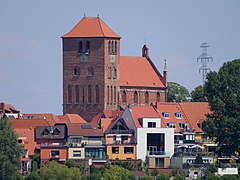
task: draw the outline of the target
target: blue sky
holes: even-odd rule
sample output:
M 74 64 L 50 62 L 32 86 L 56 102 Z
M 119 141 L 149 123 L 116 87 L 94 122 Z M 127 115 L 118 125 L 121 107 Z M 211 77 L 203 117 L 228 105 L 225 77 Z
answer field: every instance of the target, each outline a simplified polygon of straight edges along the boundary
M 98 13 L 101 19 L 115 32 L 121 36 L 121 55 L 140 56 L 142 47 L 147 36 L 147 44 L 150 50 L 150 56 L 161 73 L 163 69 L 164 58 L 167 59 L 169 74 L 169 81 L 177 82 L 184 86 L 190 91 L 202 83 L 202 77 L 198 70 L 201 65 L 196 59 L 202 52 L 200 48 L 201 43 L 205 41 L 210 45 L 208 52 L 215 60 L 208 65 L 213 70 L 218 70 L 223 63 L 240 57 L 240 17 L 239 13 L 240 1 L 236 0 L 227 1 L 225 0 L 203 0 L 199 1 L 187 0 L 154 0 L 150 1 L 134 0 L 123 0 L 119 1 L 105 0 L 91 0 L 87 1 L 77 0 L 53 0 L 49 1 L 45 0 L 38 1 L 24 0 L 26 1 L 11 0 L 1 2 L 0 13 L 0 100 L 13 105 L 24 113 L 52 113 L 57 115 L 62 113 L 62 47 L 61 36 L 68 32 L 83 17 L 84 13 L 88 16 L 97 16 Z

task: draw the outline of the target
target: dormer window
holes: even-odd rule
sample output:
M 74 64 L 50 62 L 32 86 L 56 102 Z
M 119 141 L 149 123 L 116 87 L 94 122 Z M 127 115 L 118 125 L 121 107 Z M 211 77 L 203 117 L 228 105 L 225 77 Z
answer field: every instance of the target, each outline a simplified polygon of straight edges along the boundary
M 176 127 L 176 123 L 172 122 L 171 123 L 167 123 L 167 127 L 170 128 L 174 128 L 175 129 Z
M 175 115 L 177 119 L 182 119 L 182 113 L 180 112 L 175 112 L 174 115 Z
M 61 131 L 57 128 L 55 128 L 53 132 L 53 135 L 59 135 Z
M 170 113 L 168 112 L 163 112 L 162 114 L 165 119 L 170 119 Z
M 45 128 L 43 132 L 42 131 L 42 135 L 49 135 L 50 131 L 49 129 Z
M 148 122 L 148 128 L 156 128 L 156 122 Z

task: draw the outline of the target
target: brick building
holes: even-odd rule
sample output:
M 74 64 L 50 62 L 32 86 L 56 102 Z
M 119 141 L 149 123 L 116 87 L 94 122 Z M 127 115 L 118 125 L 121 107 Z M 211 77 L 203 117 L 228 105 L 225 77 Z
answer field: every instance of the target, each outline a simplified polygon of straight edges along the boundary
M 162 76 L 154 65 L 149 57 L 149 51 L 145 44 L 142 50 L 142 57 L 138 57 L 120 56 L 120 36 L 115 33 L 98 17 L 84 17 L 73 29 L 62 37 L 63 43 L 63 113 L 74 113 L 79 114 L 85 119 L 89 121 L 103 110 L 116 110 L 127 104 L 146 105 L 157 102 L 165 102 L 166 97 L 167 79 L 167 70 L 164 71 L 164 76 Z

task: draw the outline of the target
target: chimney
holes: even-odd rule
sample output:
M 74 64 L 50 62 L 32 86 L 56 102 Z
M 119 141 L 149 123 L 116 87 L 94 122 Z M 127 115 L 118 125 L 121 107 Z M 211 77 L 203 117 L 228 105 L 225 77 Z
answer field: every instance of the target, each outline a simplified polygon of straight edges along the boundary
M 166 59 L 164 60 L 164 64 L 163 77 L 164 84 L 167 88 L 168 82 L 168 72 L 167 68 Z
M 150 58 L 149 57 L 149 48 L 147 48 L 146 44 L 145 44 L 142 49 L 142 57 Z

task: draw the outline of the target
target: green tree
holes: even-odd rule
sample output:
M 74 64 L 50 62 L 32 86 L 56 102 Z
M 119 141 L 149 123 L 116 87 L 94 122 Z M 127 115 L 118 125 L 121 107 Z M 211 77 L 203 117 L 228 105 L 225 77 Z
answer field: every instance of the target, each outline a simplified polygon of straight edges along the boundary
M 81 175 L 79 169 L 75 168 L 76 167 L 69 168 L 65 165 L 58 164 L 56 161 L 52 161 L 40 169 L 40 179 L 45 179 L 45 180 L 49 179 L 54 180 L 81 180 Z
M 18 145 L 17 140 L 17 136 L 13 129 L 12 128 L 12 124 L 9 119 L 5 118 L 0 118 L 0 179 L 15 179 L 18 175 L 18 171 L 20 167 L 20 166 L 21 146 Z
M 170 180 L 169 175 L 165 174 L 159 174 L 156 179 L 157 180 L 169 180 L 169 178 Z
M 104 180 L 123 180 L 128 179 L 132 176 L 131 175 L 130 171 L 122 167 L 115 165 L 117 166 L 110 166 L 107 168 L 105 170 L 103 174 Z
M 190 97 L 190 95 L 187 89 L 183 86 L 182 86 L 179 84 L 175 82 L 169 82 L 168 85 L 167 101 L 170 102 L 183 102 L 188 101 L 188 100 Z
M 207 102 L 206 96 L 204 92 L 204 87 L 201 85 L 197 86 L 191 93 L 191 101 L 194 102 Z
M 25 179 L 26 180 L 40 180 L 40 178 L 37 172 L 31 172 L 33 173 L 28 174 Z
M 198 154 L 195 159 L 195 164 L 203 164 L 203 160 L 201 155 L 199 154 Z
M 207 80 L 204 86 L 204 89 L 211 108 L 212 114 L 208 115 L 207 122 L 207 129 L 206 131 L 209 137 L 214 137 L 216 142 L 218 142 L 220 148 L 218 152 L 221 155 L 232 155 L 236 152 L 240 153 L 240 90 L 239 86 L 240 84 L 240 59 L 239 59 L 224 63 L 218 72 L 210 72 L 207 76 Z
M 209 180 L 220 180 L 221 178 L 220 177 L 215 175 L 216 174 L 211 174 L 209 175 L 208 175 L 206 179 Z

